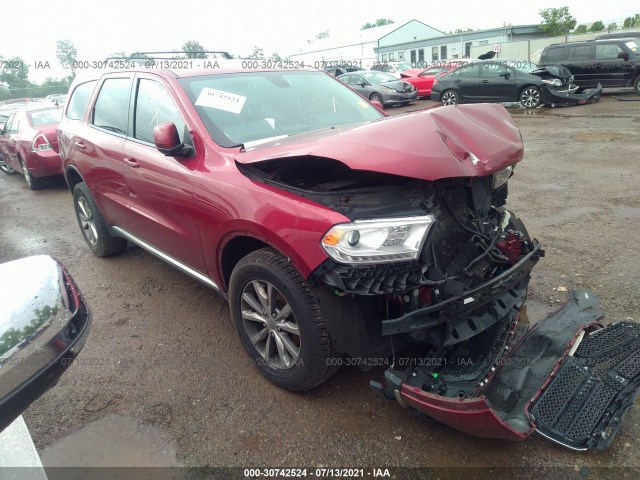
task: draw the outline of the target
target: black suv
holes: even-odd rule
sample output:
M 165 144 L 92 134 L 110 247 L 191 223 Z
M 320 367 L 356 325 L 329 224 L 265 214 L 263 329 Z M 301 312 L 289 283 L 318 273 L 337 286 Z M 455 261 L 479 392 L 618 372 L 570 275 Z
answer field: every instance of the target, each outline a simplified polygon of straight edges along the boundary
M 539 62 L 541 66 L 552 65 L 563 65 L 571 71 L 575 78 L 574 82 L 581 87 L 594 87 L 599 83 L 604 87 L 633 87 L 635 92 L 640 94 L 640 41 L 636 38 L 620 38 L 616 39 L 610 39 L 550 45 L 544 49 Z

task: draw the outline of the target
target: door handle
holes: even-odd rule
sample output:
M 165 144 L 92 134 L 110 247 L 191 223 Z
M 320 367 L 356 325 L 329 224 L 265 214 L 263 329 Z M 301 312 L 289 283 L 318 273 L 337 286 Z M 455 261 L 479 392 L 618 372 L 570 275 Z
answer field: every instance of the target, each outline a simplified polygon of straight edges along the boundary
M 140 164 L 135 160 L 131 158 L 125 157 L 123 160 L 124 163 L 129 166 L 133 168 L 139 168 L 140 166 Z
M 489 80 L 482 80 L 481 83 L 485 84 L 489 83 Z
M 87 147 L 86 146 L 83 142 L 78 141 L 74 142 L 74 143 L 77 148 L 81 150 L 86 150 Z

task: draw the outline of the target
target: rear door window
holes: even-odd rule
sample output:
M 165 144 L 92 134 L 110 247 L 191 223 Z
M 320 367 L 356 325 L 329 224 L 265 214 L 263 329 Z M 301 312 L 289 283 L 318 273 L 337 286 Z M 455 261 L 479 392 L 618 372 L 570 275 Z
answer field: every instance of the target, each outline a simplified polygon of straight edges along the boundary
M 573 46 L 569 48 L 568 60 L 578 61 L 583 60 L 589 60 L 591 51 L 591 45 L 583 45 L 581 46 Z
M 99 128 L 118 134 L 127 135 L 131 78 L 107 78 L 102 85 L 94 106 L 92 124 Z
M 68 103 L 66 114 L 66 118 L 73 120 L 80 120 L 84 113 L 92 93 L 98 81 L 90 81 L 79 85 L 75 88 Z
M 544 62 L 548 63 L 553 62 L 560 61 L 564 58 L 565 46 L 559 46 L 557 47 L 550 47 L 547 51 L 546 55 L 544 57 Z

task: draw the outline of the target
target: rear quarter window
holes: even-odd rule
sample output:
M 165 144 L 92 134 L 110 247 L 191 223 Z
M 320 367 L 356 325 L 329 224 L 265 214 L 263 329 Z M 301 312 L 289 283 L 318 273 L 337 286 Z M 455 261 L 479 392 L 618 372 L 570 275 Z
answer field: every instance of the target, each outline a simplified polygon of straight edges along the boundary
M 68 105 L 65 117 L 72 120 L 80 120 L 85 112 L 88 103 L 97 81 L 90 81 L 79 85 L 75 88 L 68 103 Z

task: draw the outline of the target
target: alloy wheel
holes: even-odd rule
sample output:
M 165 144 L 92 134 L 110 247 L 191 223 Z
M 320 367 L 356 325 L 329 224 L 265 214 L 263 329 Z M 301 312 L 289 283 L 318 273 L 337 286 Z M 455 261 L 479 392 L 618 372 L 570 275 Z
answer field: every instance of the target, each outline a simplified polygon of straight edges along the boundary
M 539 105 L 541 100 L 540 97 L 540 92 L 535 88 L 527 88 L 522 92 L 521 97 L 521 101 L 522 105 L 526 108 L 535 108 Z
M 253 280 L 245 285 L 242 292 L 240 306 L 243 326 L 247 335 L 257 352 L 268 365 L 281 370 L 286 370 L 295 366 L 300 357 L 301 344 L 299 328 L 289 302 L 275 286 L 267 281 L 261 280 Z
M 97 245 L 98 240 L 98 236 L 93 214 L 85 198 L 80 195 L 77 200 L 78 212 L 82 230 L 85 236 L 91 245 Z
M 444 106 L 451 105 L 456 105 L 457 103 L 457 96 L 455 92 L 451 91 L 448 91 L 443 94 L 442 98 L 442 102 Z

